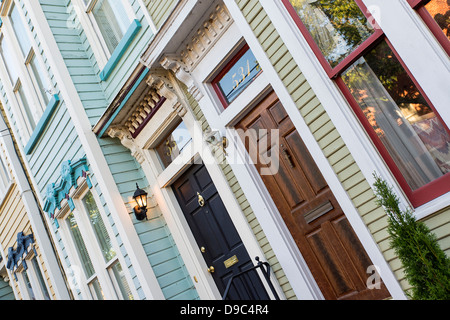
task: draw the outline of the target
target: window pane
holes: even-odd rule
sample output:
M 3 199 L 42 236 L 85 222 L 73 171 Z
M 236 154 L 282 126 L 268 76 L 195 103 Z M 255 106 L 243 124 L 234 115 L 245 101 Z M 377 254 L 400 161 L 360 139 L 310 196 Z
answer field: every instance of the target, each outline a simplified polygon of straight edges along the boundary
M 44 100 L 46 106 L 49 103 L 50 99 L 50 93 L 47 91 L 51 88 L 48 80 L 45 76 L 40 65 L 36 56 L 37 55 L 34 55 L 29 64 L 33 73 L 34 77 L 36 80 L 38 88 L 36 88 L 38 92 L 42 97 Z
M 299 16 L 301 20 L 313 38 L 323 54 L 333 68 L 370 36 L 374 31 L 368 22 L 366 18 L 354 0 L 290 0 L 290 2 Z
M 31 44 L 28 37 L 25 26 L 22 19 L 21 19 L 19 11 L 13 2 L 12 7 L 10 14 L 11 23 L 15 34 L 19 43 L 21 49 L 24 56 L 28 55 L 29 52 L 31 47 Z
M 235 62 L 231 68 L 217 83 L 225 99 L 228 104 L 235 100 L 256 77 L 261 74 L 262 71 L 260 66 L 252 51 L 249 48 L 239 60 Z
M 116 280 L 119 287 L 120 292 L 125 300 L 134 300 L 134 299 L 129 286 L 125 277 L 125 275 L 121 266 L 119 262 L 116 262 L 111 268 L 111 270 Z
M 109 51 L 112 53 L 122 38 L 130 24 L 127 14 L 121 0 L 99 0 L 92 11 L 101 33 L 105 41 Z
M 69 226 L 69 229 L 72 235 L 80 259 L 83 265 L 83 268 L 87 277 L 88 278 L 92 276 L 95 272 L 90 258 L 88 253 L 83 239 L 80 232 L 77 222 L 72 212 L 67 218 L 67 222 Z
M 24 110 L 32 131 L 35 129 L 36 125 L 33 114 L 24 91 L 22 85 L 20 85 L 17 91 L 19 98 Z
M 449 40 L 450 40 L 450 1 L 446 0 L 431 0 L 425 7 L 427 10 L 437 23 Z
M 192 139 L 186 126 L 184 122 L 181 122 L 161 143 L 156 149 L 158 155 L 161 161 L 163 168 L 167 168 L 179 155 L 184 149 L 189 146 L 192 141 Z
M 1 190 L 2 194 L 0 194 L 0 199 L 3 197 L 6 192 L 6 188 L 9 186 L 10 180 L 9 174 L 4 163 L 2 159 L 0 157 L 0 192 Z
M 27 273 L 28 272 L 24 271 L 21 273 L 23 274 L 23 278 L 25 282 L 26 287 L 30 298 L 30 300 L 36 300 L 35 294 L 34 294 L 32 286 Z
M 0 52 L 9 75 L 12 84 L 14 85 L 19 77 L 16 64 L 16 57 L 13 53 L 11 48 L 2 35 L 0 42 Z
M 361 108 L 364 114 L 402 173 L 412 190 L 417 189 L 449 172 L 450 172 L 450 137 L 446 128 L 438 119 L 396 57 L 385 41 L 354 63 L 343 75 L 343 79 Z
M 83 199 L 83 203 L 86 209 L 92 226 L 96 236 L 102 252 L 106 262 L 110 261 L 110 260 L 116 256 L 116 253 L 112 246 L 110 238 L 103 221 L 93 196 L 90 190 Z
M 93 295 L 96 300 L 105 300 L 105 298 L 103 292 L 103 291 L 97 278 L 95 278 L 89 285 L 90 288 Z
M 35 271 L 38 278 L 39 283 L 45 300 L 50 300 L 50 298 L 49 293 L 45 284 L 45 282 L 39 267 L 36 257 L 35 257 L 30 261 L 32 261 L 33 267 Z

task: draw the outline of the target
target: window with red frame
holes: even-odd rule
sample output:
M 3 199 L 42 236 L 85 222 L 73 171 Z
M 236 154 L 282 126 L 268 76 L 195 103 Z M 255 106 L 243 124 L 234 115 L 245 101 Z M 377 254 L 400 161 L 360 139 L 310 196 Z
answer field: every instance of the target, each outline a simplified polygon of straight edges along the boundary
M 450 0 L 408 0 L 409 4 L 415 9 L 441 44 L 445 51 L 450 55 Z
M 445 193 L 450 191 L 450 132 L 400 58 L 380 28 L 370 23 L 374 21 L 361 0 L 282 0 L 305 38 L 321 63 L 330 78 L 334 79 L 341 90 L 348 100 L 354 111 L 413 205 L 417 207 Z

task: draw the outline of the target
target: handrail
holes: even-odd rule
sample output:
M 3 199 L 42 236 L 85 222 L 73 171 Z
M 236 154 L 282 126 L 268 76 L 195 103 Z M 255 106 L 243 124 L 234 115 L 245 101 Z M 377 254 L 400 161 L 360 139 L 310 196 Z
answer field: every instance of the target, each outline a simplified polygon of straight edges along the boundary
M 254 258 L 258 262 L 257 265 L 252 267 L 237 274 L 232 276 L 229 281 L 227 285 L 224 293 L 221 300 L 225 300 L 228 294 L 232 284 L 235 279 L 249 272 L 258 268 L 260 268 L 266 280 L 268 285 L 271 290 L 273 295 L 274 295 L 275 300 L 280 300 L 280 299 L 270 279 L 270 272 L 271 268 L 268 262 L 261 262 L 258 256 Z

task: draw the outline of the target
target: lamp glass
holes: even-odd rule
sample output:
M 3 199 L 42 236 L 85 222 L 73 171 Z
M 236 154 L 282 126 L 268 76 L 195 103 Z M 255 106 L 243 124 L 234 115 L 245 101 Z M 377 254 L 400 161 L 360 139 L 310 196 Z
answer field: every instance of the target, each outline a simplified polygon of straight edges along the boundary
M 147 207 L 147 195 L 145 194 L 141 194 L 143 195 L 140 195 L 135 199 L 138 205 L 141 209 Z

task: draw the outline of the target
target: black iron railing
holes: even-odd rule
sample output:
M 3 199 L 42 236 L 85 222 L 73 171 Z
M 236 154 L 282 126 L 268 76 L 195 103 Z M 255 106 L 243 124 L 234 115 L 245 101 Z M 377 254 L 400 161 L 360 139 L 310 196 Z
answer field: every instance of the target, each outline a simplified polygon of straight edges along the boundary
M 269 263 L 260 261 L 259 257 L 256 257 L 257 265 L 250 268 L 232 276 L 229 280 L 223 295 L 222 300 L 226 300 L 231 290 L 235 290 L 240 291 L 242 297 L 247 300 L 266 300 L 270 299 L 264 286 L 255 286 L 255 281 L 260 282 L 261 280 L 257 272 L 257 269 L 261 269 L 261 271 L 264 276 L 266 282 L 272 293 L 275 300 L 280 300 L 280 299 L 271 281 L 270 276 L 270 272 L 271 268 Z

